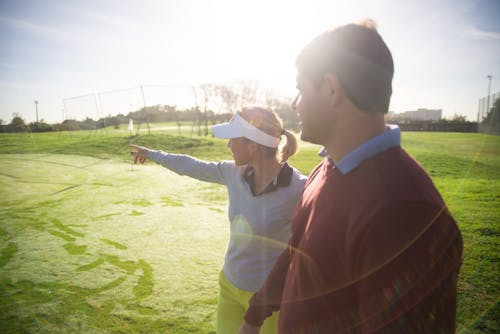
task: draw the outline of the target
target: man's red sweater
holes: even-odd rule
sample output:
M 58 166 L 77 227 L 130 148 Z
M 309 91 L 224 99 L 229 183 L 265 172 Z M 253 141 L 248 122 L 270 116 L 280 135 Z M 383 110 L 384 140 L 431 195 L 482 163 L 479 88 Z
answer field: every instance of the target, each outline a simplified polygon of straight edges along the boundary
M 264 285 L 252 298 L 244 320 L 251 325 L 259 325 L 273 311 L 280 310 L 279 333 L 453 333 L 455 328 L 457 278 L 462 258 L 462 242 L 459 230 L 429 176 L 405 151 L 398 146 L 367 159 L 354 170 L 344 175 L 327 159 L 312 171 L 292 223 L 292 234 L 288 250 L 281 255 Z

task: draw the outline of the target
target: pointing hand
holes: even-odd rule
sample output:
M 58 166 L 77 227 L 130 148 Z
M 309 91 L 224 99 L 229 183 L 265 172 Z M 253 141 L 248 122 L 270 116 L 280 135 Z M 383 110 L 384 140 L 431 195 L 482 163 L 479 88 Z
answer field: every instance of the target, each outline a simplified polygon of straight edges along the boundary
M 131 144 L 130 143 L 131 153 L 133 157 L 134 155 L 134 162 L 136 165 L 139 161 L 142 164 L 147 160 L 148 154 L 150 150 L 148 148 Z

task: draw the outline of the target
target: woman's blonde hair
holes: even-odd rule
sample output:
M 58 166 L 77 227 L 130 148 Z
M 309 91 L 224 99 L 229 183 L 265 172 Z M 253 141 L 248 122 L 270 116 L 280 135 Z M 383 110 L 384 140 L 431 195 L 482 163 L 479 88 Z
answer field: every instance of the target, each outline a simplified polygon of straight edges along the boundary
M 265 148 L 269 155 L 275 155 L 280 163 L 287 161 L 289 157 L 290 157 L 297 153 L 298 149 L 297 139 L 293 133 L 284 129 L 282 121 L 274 111 L 266 108 L 255 106 L 243 108 L 239 113 L 246 121 L 267 134 L 277 138 L 281 138 L 281 141 L 277 148 L 273 148 L 262 146 Z M 282 135 L 285 137 L 283 141 Z

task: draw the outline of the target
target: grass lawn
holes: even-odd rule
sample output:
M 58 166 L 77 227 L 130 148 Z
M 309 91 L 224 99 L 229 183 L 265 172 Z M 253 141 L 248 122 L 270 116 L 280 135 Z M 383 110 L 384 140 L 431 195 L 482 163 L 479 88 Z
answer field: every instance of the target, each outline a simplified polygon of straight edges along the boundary
M 230 159 L 224 140 L 191 136 L 189 124 L 181 128 L 182 138 L 177 127 L 161 124 L 152 126 L 152 135 L 141 129 L 141 136 L 129 138 L 127 128 L 94 131 L 33 134 L 0 134 L 0 333 L 214 333 L 217 296 L 217 279 L 228 237 L 226 188 L 179 176 L 153 163 L 137 167 L 130 164 L 129 142 L 172 152 L 181 152 L 209 160 Z M 458 333 L 496 333 L 500 327 L 500 265 L 500 137 L 479 134 L 433 133 L 403 132 L 403 145 L 429 172 L 459 224 L 464 240 L 464 261 L 459 279 L 458 314 Z M 315 145 L 304 145 L 299 155 L 291 159 L 292 164 L 307 174 L 319 160 Z

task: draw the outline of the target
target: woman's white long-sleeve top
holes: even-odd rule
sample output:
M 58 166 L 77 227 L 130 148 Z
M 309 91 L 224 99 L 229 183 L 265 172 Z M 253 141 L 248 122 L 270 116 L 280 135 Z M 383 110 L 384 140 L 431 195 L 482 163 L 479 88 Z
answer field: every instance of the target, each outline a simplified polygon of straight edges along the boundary
M 178 174 L 188 176 L 203 181 L 222 184 L 227 187 L 229 198 L 229 206 L 228 213 L 230 224 L 230 236 L 223 268 L 225 275 L 234 286 L 240 289 L 250 291 L 257 291 L 271 270 L 276 259 L 287 246 L 291 233 L 291 222 L 295 209 L 296 204 L 301 195 L 307 178 L 297 170 L 285 164 L 272 184 L 261 194 L 255 196 L 252 191 L 253 171 L 249 166 L 238 166 L 232 161 L 210 162 L 199 160 L 187 155 L 171 154 L 160 151 L 150 151 L 148 157 L 152 160 Z

